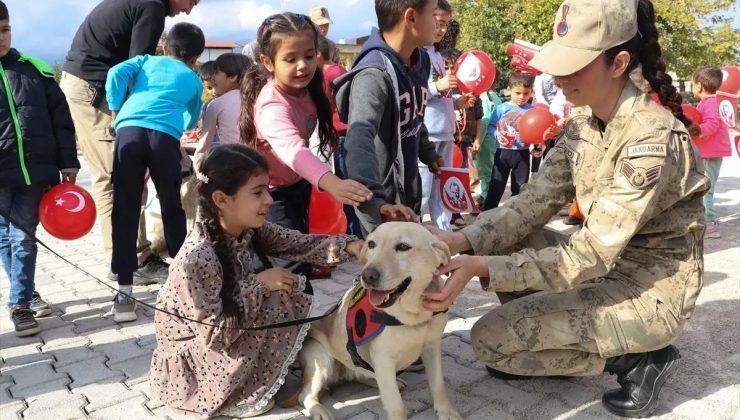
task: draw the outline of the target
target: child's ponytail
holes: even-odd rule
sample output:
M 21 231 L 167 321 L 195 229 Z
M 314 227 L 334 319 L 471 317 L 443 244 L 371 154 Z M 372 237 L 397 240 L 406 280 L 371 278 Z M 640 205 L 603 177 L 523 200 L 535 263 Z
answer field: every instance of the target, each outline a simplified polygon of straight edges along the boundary
M 267 82 L 269 78 L 269 74 L 262 64 L 250 66 L 244 74 L 242 78 L 240 91 L 241 95 L 241 106 L 239 122 L 239 127 L 242 143 L 255 148 L 257 141 L 257 132 L 254 112 L 255 104 L 260 92 Z
M 638 34 L 632 39 L 626 43 L 606 51 L 607 62 L 611 63 L 615 56 L 621 51 L 628 51 L 632 57 L 628 71 L 634 70 L 638 64 L 642 66 L 642 75 L 649 84 L 651 88 L 658 96 L 662 104 L 671 110 L 674 116 L 678 119 L 691 131 L 696 130 L 695 124 L 684 115 L 681 107 L 682 99 L 673 85 L 671 76 L 666 73 L 666 66 L 659 41 L 659 33 L 655 23 L 655 11 L 651 0 L 639 0 L 637 11 Z

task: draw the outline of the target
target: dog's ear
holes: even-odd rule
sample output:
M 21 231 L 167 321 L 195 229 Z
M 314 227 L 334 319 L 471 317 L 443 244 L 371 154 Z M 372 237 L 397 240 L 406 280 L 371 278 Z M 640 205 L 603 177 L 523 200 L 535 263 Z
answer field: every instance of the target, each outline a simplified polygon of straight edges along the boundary
M 447 245 L 442 241 L 436 238 L 432 242 L 432 246 L 436 256 L 437 256 L 437 262 L 436 266 L 438 267 L 449 263 L 451 257 L 449 249 Z
M 360 264 L 364 266 L 366 263 L 366 256 L 368 248 L 367 241 L 368 240 L 365 240 L 362 247 L 360 252 L 359 259 Z

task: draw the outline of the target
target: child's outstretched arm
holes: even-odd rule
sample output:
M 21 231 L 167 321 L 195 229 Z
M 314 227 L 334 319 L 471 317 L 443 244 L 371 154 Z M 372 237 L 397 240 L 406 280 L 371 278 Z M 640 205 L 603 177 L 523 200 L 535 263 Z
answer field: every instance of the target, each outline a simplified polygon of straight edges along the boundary
M 106 83 L 106 98 L 111 111 L 116 112 L 120 110 L 126 99 L 130 83 L 134 81 L 143 64 L 146 60 L 146 56 L 136 56 L 117 65 L 111 68 L 108 73 Z
M 309 235 L 271 223 L 266 222 L 258 231 L 255 237 L 256 246 L 268 255 L 294 261 L 305 262 L 320 265 L 334 265 L 346 261 L 356 255 L 357 248 L 355 242 L 359 242 L 356 237 L 349 235 Z
M 203 87 L 197 76 L 194 79 L 194 94 L 189 103 L 185 115 L 185 130 L 191 130 L 195 128 L 199 119 L 203 105 L 202 101 Z

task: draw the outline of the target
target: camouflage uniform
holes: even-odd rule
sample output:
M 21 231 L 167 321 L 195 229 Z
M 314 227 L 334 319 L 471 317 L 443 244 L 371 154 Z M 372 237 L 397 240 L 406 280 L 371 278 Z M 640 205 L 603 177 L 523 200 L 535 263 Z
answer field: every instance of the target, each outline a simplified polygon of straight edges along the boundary
M 641 353 L 666 347 L 680 335 L 685 321 L 690 315 L 702 285 L 704 213 L 702 198 L 709 185 L 699 157 L 684 126 L 631 82 L 627 82 L 604 132 L 588 107 L 577 110 L 544 163 L 536 182 L 501 207 L 481 214 L 475 223 L 463 230 L 477 255 L 497 255 L 516 244 L 544 226 L 564 204 L 576 197 L 586 218 L 583 227 L 566 244 L 538 249 L 525 249 L 511 255 L 489 257 L 490 281 L 481 280 L 483 289 L 500 292 L 544 290 L 506 304 L 485 315 L 474 325 L 470 339 L 481 361 L 503 372 L 525 375 L 592 375 L 602 373 L 606 358 L 627 353 Z

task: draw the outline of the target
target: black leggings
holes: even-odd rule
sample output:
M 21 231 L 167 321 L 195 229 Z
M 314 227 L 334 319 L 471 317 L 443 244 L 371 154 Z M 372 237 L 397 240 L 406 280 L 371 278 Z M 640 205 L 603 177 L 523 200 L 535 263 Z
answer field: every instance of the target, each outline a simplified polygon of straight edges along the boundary
M 309 226 L 308 217 L 308 212 L 312 188 L 310 183 L 306 180 L 302 180 L 288 187 L 278 187 L 270 189 L 270 193 L 274 201 L 270 207 L 266 219 L 271 222 L 278 225 L 299 231 L 307 235 Z M 308 280 L 312 270 L 311 264 L 305 263 L 300 263 L 291 270 L 297 274 L 302 274 L 306 276 L 306 287 L 304 292 L 308 294 L 313 294 L 312 287 Z M 272 259 L 272 263 L 277 266 L 287 267 L 294 264 L 293 262 L 282 260 Z
M 512 196 L 519 194 L 521 187 L 528 181 L 530 169 L 530 154 L 528 149 L 519 150 L 501 149 L 497 149 L 494 156 L 494 165 L 486 199 L 483 210 L 486 210 L 498 207 L 506 186 L 507 181 L 511 175 L 511 190 Z

